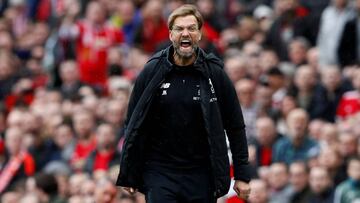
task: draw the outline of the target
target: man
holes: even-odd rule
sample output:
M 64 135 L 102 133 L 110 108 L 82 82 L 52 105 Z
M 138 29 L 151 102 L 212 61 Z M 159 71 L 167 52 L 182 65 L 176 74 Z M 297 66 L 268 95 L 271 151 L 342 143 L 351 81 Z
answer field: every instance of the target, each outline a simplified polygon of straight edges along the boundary
M 248 143 L 254 143 L 255 141 L 255 132 L 256 130 L 255 125 L 259 110 L 259 106 L 255 101 L 255 97 L 256 85 L 254 81 L 250 79 L 244 78 L 245 79 L 241 79 L 235 83 L 235 87 L 241 107 L 243 114 L 245 118 L 244 119 L 246 126 L 246 131 L 247 139 Z
M 269 117 L 261 117 L 256 120 L 256 141 L 255 145 L 256 147 L 256 156 L 257 166 L 267 166 L 271 165 L 273 158 L 272 149 L 277 140 L 281 138 L 281 135 L 277 132 L 275 124 L 273 120 Z
M 309 117 L 307 112 L 300 108 L 291 110 L 286 119 L 286 122 L 288 126 L 288 134 L 276 142 L 273 151 L 273 161 L 280 162 L 284 162 L 290 164 L 295 161 L 301 160 L 305 162 L 313 150 L 317 150 L 318 146 L 317 142 L 313 140 L 308 136 L 307 132 Z
M 223 69 L 222 63 L 212 55 L 207 55 L 198 47 L 198 43 L 201 38 L 202 17 L 193 5 L 185 5 L 175 10 L 169 17 L 168 24 L 170 30 L 169 35 L 172 45 L 166 49 L 156 54 L 146 65 L 143 72 L 138 76 L 129 104 L 128 115 L 125 124 L 125 141 L 122 153 L 120 173 L 116 184 L 125 187 L 128 191 L 133 192 L 137 190 L 144 193 L 148 203 L 197 202 L 215 202 L 217 198 L 227 193 L 230 185 L 229 165 L 226 146 L 225 133 L 228 137 L 233 159 L 235 180 L 234 189 L 240 198 L 247 198 L 250 192 L 249 181 L 247 142 L 243 118 L 235 89 Z
M 337 107 L 336 113 L 337 119 L 338 120 L 342 121 L 350 118 L 355 116 L 360 110 L 360 104 L 359 100 L 360 96 L 360 70 L 358 69 L 357 69 L 352 72 L 352 77 L 351 79 L 354 90 L 351 90 L 344 93 L 341 98 Z
M 102 203 L 110 203 L 115 202 L 115 201 L 117 194 L 116 188 L 114 184 L 109 180 L 105 178 L 102 179 L 101 179 L 97 182 L 96 186 L 95 195 L 94 193 L 95 202 Z
M 116 149 L 116 137 L 115 130 L 113 126 L 107 123 L 103 123 L 97 127 L 96 134 L 96 149 L 93 150 L 86 159 L 85 165 L 84 166 L 84 170 L 90 174 L 92 174 L 98 171 L 105 171 L 117 164 L 117 160 L 119 160 L 120 156 Z
M 252 190 L 251 194 L 249 197 L 249 202 L 252 203 L 265 203 L 269 201 L 269 193 L 267 185 L 265 181 L 261 179 L 254 179 L 249 183 Z
M 349 7 L 350 1 L 348 0 L 332 0 L 326 9 L 322 12 L 321 17 L 319 28 L 319 32 L 317 38 L 317 46 L 319 49 L 319 64 L 324 65 L 339 64 L 338 48 L 341 42 L 342 33 L 343 33 L 346 22 L 353 18 L 354 12 L 350 6 Z M 354 40 L 353 43 L 357 43 Z
M 24 140 L 23 133 L 21 129 L 15 127 L 11 127 L 6 130 L 5 135 L 5 146 L 6 152 L 4 161 L 0 167 L 0 193 L 2 194 L 13 189 L 18 182 L 26 179 L 26 178 L 34 175 L 36 165 L 33 156 L 26 150 L 22 149 L 23 141 Z
M 35 186 L 35 193 L 41 202 L 47 202 L 62 203 L 66 202 L 65 200 L 58 195 L 58 187 L 59 187 L 55 176 L 50 174 L 42 173 L 38 173 L 38 174 L 34 176 Z
M 293 195 L 293 190 L 290 186 L 288 181 L 289 173 L 288 168 L 286 164 L 281 162 L 276 162 L 271 165 L 269 169 L 268 184 L 269 182 L 269 195 L 270 199 L 269 202 L 272 203 L 286 203 L 290 202 L 291 198 L 292 193 Z
M 107 61 L 108 51 L 110 47 L 117 45 L 123 42 L 124 38 L 122 31 L 111 25 L 106 23 L 106 7 L 100 2 L 96 1 L 92 1 L 87 4 L 85 18 L 78 21 L 74 22 L 75 17 L 71 12 L 64 17 L 65 19 L 59 30 L 59 35 L 64 47 L 69 40 L 74 40 L 76 44 L 76 59 L 79 69 L 80 82 L 96 87 L 105 88 L 108 78 Z
M 334 193 L 333 182 L 330 175 L 328 171 L 325 167 L 316 166 L 312 168 L 311 167 L 309 182 L 312 193 L 309 202 L 314 203 L 320 203 L 318 202 L 325 203 L 333 203 L 334 201 Z
M 310 193 L 310 189 L 308 184 L 309 174 L 309 170 L 305 162 L 299 161 L 297 161 L 292 163 L 289 167 L 290 177 L 290 184 L 292 187 L 294 191 L 292 192 L 294 192 L 291 198 L 291 202 L 294 203 L 308 203 L 309 201 Z
M 360 159 L 358 156 L 354 156 L 356 157 L 351 158 L 348 165 L 347 172 L 349 178 L 336 187 L 335 195 L 334 200 L 335 203 L 355 203 L 360 201 Z

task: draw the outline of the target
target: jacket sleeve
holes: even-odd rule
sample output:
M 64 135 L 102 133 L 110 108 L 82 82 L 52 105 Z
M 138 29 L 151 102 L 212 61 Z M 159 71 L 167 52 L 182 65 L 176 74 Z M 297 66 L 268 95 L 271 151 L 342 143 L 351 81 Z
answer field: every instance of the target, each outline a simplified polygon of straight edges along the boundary
M 217 91 L 218 97 L 221 96 L 219 101 L 223 123 L 224 128 L 226 132 L 230 145 L 230 150 L 231 150 L 234 169 L 234 176 L 236 180 L 241 180 L 246 182 L 250 182 L 250 169 L 248 159 L 248 148 L 245 129 L 245 125 L 243 115 L 234 86 L 225 72 L 221 69 L 218 73 L 218 79 L 221 83 L 220 84 L 220 91 Z
M 158 60 L 152 60 L 147 63 L 142 71 L 141 71 L 136 80 L 131 93 L 128 106 L 127 113 L 124 124 L 123 133 L 122 131 L 123 137 L 124 133 L 126 135 L 127 126 L 128 126 L 132 115 L 138 102 L 142 95 L 147 85 L 155 71 L 156 63 L 157 65 Z

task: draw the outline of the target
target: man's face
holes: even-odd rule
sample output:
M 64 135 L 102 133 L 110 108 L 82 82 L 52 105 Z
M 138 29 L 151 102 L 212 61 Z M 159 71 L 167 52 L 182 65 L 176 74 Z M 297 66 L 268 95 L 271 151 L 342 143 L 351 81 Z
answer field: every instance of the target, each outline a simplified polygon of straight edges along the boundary
M 360 161 L 356 160 L 351 160 L 353 161 L 350 161 L 348 168 L 348 172 L 349 178 L 350 176 L 353 180 L 360 181 Z
M 198 43 L 201 38 L 201 33 L 198 27 L 198 24 L 196 18 L 192 15 L 186 15 L 188 16 L 181 17 L 177 17 L 175 20 L 169 35 L 177 55 L 182 58 L 190 58 L 195 54 L 195 50 L 198 46 Z
M 299 192 L 303 190 L 307 185 L 308 179 L 308 174 L 307 174 L 305 166 L 302 166 L 304 165 L 297 163 L 295 163 L 290 166 L 290 181 L 296 191 Z
M 296 139 L 302 139 L 306 134 L 307 124 L 307 120 L 306 115 L 300 112 L 294 112 L 294 113 L 289 116 L 288 115 L 287 122 L 291 138 Z
M 311 170 L 310 175 L 310 179 L 309 181 L 311 189 L 314 193 L 319 194 L 323 192 L 331 186 L 331 180 L 328 173 L 325 168 L 316 167 L 312 169 Z
M 270 187 L 276 190 L 279 190 L 283 188 L 288 182 L 288 174 L 287 170 L 286 165 L 285 165 L 281 163 L 275 163 L 270 166 L 269 183 Z

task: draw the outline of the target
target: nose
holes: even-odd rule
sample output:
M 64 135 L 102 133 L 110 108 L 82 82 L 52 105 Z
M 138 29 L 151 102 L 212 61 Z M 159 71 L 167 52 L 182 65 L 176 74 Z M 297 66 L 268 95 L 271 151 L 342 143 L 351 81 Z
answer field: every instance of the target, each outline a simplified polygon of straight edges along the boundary
M 186 27 L 182 32 L 182 36 L 188 36 L 189 35 L 189 31 Z

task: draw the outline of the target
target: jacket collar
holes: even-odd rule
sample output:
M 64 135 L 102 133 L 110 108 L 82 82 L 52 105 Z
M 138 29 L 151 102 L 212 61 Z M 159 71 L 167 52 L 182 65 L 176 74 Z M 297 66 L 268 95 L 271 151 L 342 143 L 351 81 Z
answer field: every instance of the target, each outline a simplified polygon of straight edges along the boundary
M 205 77 L 209 77 L 208 69 L 206 64 L 205 61 L 207 57 L 207 55 L 201 48 L 197 48 L 196 50 L 196 54 L 197 56 L 195 60 L 194 65 L 195 69 L 201 72 Z M 164 50 L 165 53 L 167 66 L 166 67 L 171 69 L 175 66 L 174 65 L 171 61 L 172 61 L 171 58 L 173 55 L 174 49 L 173 45 L 171 45 Z

